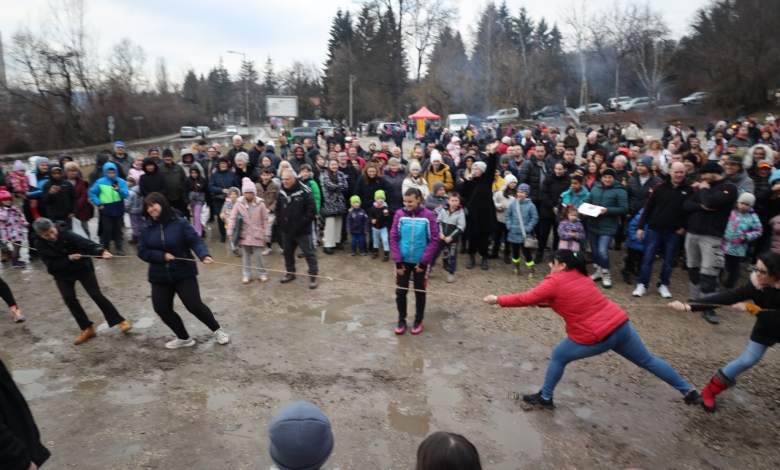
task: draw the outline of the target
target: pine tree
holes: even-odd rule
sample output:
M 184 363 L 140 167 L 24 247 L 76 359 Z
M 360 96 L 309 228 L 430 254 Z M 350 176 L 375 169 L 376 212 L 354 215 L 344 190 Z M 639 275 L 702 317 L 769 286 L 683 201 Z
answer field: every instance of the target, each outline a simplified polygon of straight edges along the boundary
M 193 104 L 198 104 L 200 101 L 200 94 L 199 90 L 200 88 L 198 80 L 194 72 L 194 70 L 190 69 L 185 77 L 185 79 L 182 88 L 182 97 L 187 101 Z
M 277 93 L 278 83 L 274 69 L 273 61 L 269 55 L 264 67 L 263 86 L 264 93 L 268 95 L 273 95 Z
M 212 98 L 213 105 L 217 113 L 225 113 L 230 109 L 231 103 L 231 83 L 228 71 L 224 66 L 221 56 L 218 65 L 211 69 L 207 79 Z

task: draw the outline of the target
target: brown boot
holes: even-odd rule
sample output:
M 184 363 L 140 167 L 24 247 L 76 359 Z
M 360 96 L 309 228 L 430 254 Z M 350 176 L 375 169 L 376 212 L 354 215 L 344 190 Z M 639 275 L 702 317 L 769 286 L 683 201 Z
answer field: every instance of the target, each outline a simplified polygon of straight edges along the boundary
M 125 320 L 121 322 L 118 325 L 123 333 L 126 333 L 132 329 L 132 325 L 127 321 Z
M 80 335 L 74 340 L 74 345 L 79 345 L 96 336 L 95 329 L 91 326 L 82 331 Z

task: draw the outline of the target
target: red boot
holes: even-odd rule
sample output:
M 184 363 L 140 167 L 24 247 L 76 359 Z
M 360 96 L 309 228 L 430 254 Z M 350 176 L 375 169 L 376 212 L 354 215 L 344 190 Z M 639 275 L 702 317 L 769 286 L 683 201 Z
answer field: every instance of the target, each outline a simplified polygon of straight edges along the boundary
M 728 388 L 733 386 L 737 383 L 724 375 L 720 368 L 704 388 L 702 391 L 702 405 L 707 412 L 715 412 L 716 410 L 715 397 Z

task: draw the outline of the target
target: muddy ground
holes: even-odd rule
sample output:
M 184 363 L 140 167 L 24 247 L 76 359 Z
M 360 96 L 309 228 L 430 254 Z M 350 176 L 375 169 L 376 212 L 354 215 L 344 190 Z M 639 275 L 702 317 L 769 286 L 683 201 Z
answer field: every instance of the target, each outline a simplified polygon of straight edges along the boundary
M 445 430 L 461 433 L 477 445 L 486 469 L 621 469 L 776 468 L 780 466 L 780 356 L 771 348 L 758 366 L 741 376 L 738 386 L 720 396 L 716 415 L 684 405 L 677 391 L 612 353 L 570 365 L 556 392 L 557 411 L 523 410 L 516 395 L 539 390 L 552 347 L 564 337 L 563 321 L 552 311 L 532 308 L 500 310 L 472 300 L 429 294 L 424 333 L 397 337 L 391 332 L 396 316 L 393 290 L 324 280 L 318 290 L 308 290 L 305 278 L 280 286 L 278 273 L 269 273 L 269 283 L 242 285 L 240 268 L 200 265 L 200 292 L 232 339 L 228 346 L 217 345 L 209 331 L 176 303 L 198 346 L 172 351 L 163 347 L 173 336 L 152 311 L 145 264 L 136 258 L 96 262 L 102 289 L 135 326 L 128 335 L 106 327 L 96 307 L 79 287 L 83 305 L 99 326 L 98 337 L 78 347 L 71 343 L 79 331 L 59 296 L 52 279 L 37 261 L 21 271 L 0 267 L 29 321 L 12 325 L 10 314 L 0 319 L 0 358 L 8 365 L 29 402 L 52 457 L 44 468 L 135 469 L 261 469 L 269 467 L 267 428 L 273 417 L 294 400 L 309 400 L 321 407 L 331 420 L 337 444 L 327 466 L 345 469 L 413 469 L 417 446 L 430 431 Z M 624 306 L 650 350 L 673 365 L 699 389 L 717 369 L 742 352 L 754 320 L 749 314 L 723 311 L 720 326 L 709 325 L 697 315 L 635 305 L 630 286 L 617 280 L 607 295 Z M 512 278 L 509 265 L 494 259 L 488 272 L 460 269 L 456 284 L 446 284 L 440 268 L 430 278 L 430 290 L 480 298 L 485 294 L 517 292 L 532 287 L 524 278 Z M 392 284 L 392 264 L 339 252 L 334 256 L 320 256 L 320 274 Z M 218 240 L 212 224 L 208 244 L 217 261 L 239 263 Z M 684 271 L 674 270 L 672 291 L 676 299 L 686 299 L 687 285 Z M 266 257 L 267 268 L 283 269 L 282 257 L 278 252 Z M 640 300 L 644 304 L 663 304 L 655 292 Z

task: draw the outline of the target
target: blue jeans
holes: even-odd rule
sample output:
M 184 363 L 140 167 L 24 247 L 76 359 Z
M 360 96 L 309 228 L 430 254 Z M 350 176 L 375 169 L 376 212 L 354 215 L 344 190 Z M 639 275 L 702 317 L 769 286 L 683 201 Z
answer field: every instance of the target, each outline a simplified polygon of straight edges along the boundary
M 382 245 L 385 252 L 390 251 L 389 241 L 388 234 L 388 228 L 386 227 L 379 229 L 372 227 L 373 248 L 378 249 L 380 240 L 381 238 Z
M 638 366 L 652 373 L 670 385 L 684 395 L 693 389 L 668 363 L 652 355 L 647 349 L 636 331 L 628 320 L 625 323 L 616 329 L 604 341 L 591 345 L 582 345 L 568 338 L 559 343 L 553 350 L 549 364 L 546 372 L 544 385 L 541 391 L 542 397 L 546 399 L 552 398 L 555 387 L 561 378 L 567 363 L 577 360 L 598 355 L 607 351 L 612 350 Z
M 356 249 L 363 253 L 365 245 L 365 233 L 351 233 L 351 244 L 352 252 L 356 252 Z
M 593 262 L 604 269 L 609 269 L 610 265 L 609 252 L 609 245 L 613 239 L 613 235 L 602 235 L 588 234 L 588 239 L 591 246 Z
M 722 369 L 724 375 L 730 379 L 735 380 L 738 375 L 754 366 L 761 358 L 768 347 L 750 340 L 746 349 L 740 357 L 730 363 Z
M 662 233 L 648 229 L 645 233 L 644 250 L 640 275 L 637 283 L 646 287 L 649 285 L 654 257 L 659 248 L 659 245 L 663 244 L 663 264 L 660 275 L 660 285 L 670 286 L 670 278 L 673 267 L 677 246 L 682 236 L 676 232 L 668 233 Z

